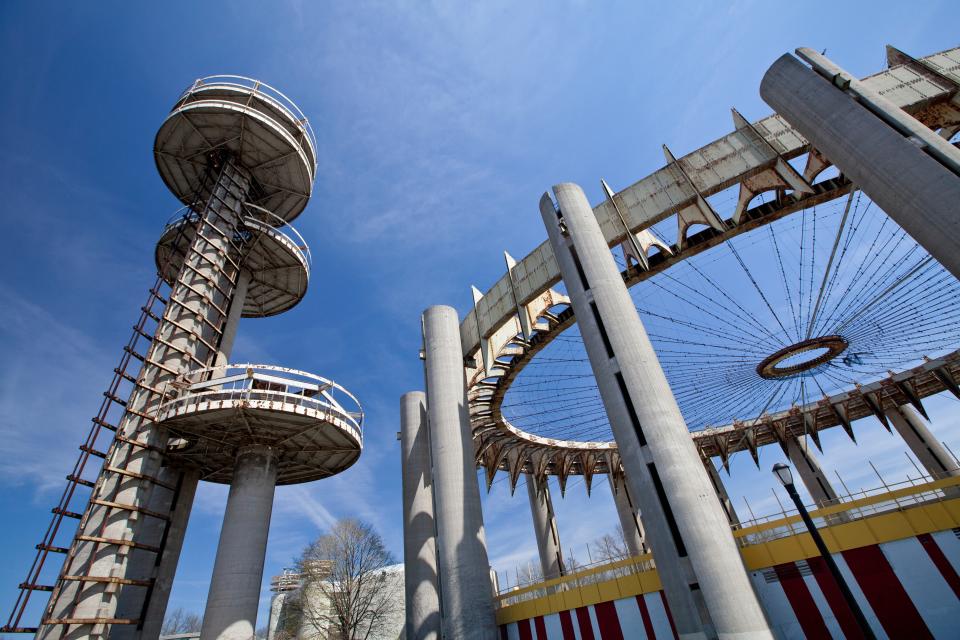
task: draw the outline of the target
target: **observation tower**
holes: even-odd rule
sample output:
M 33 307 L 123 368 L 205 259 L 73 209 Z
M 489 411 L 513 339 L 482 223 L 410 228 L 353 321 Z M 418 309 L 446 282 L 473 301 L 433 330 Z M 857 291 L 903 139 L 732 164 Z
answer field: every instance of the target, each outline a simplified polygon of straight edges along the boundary
M 361 451 L 363 413 L 357 400 L 339 384 L 311 373 L 263 364 L 230 364 L 229 359 L 240 318 L 262 318 L 282 313 L 302 301 L 309 283 L 311 258 L 306 242 L 289 224 L 308 205 L 316 170 L 316 140 L 304 114 L 286 96 L 262 82 L 238 76 L 215 76 L 197 80 L 179 97 L 155 138 L 154 154 L 160 177 L 184 206 L 164 227 L 155 252 L 157 277 L 90 432 L 25 581 L 4 632 L 35 632 L 39 638 L 155 638 L 159 635 L 198 480 L 227 483 L 230 489 L 203 625 L 203 638 L 253 638 L 275 485 L 307 482 L 339 473 L 357 461 Z M 21 623 L 36 591 L 51 593 L 38 627 Z M 59 575 L 52 575 L 50 553 L 65 555 Z M 64 518 L 80 520 L 75 534 L 63 526 Z M 91 455 L 105 461 L 97 473 L 89 462 Z

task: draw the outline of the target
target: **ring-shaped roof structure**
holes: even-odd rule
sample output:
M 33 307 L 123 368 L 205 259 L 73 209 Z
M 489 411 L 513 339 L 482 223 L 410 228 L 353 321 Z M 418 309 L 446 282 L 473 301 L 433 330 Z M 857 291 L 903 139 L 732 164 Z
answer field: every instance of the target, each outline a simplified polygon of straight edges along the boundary
M 642 245 L 642 266 L 623 270 L 629 286 L 660 270 L 750 230 L 849 193 L 852 185 L 842 176 L 815 182 L 830 163 L 777 114 L 752 123 L 733 111 L 735 131 L 677 160 L 664 146 L 667 166 L 610 197 L 593 210 L 610 247 Z M 513 485 L 522 472 L 557 474 L 562 488 L 569 474 L 584 474 L 588 488 L 592 474 L 620 468 L 615 444 L 609 441 L 566 441 L 519 430 L 502 416 L 501 403 L 511 383 L 538 352 L 575 321 L 564 294 L 553 288 L 561 279 L 549 245 L 546 241 L 522 260 L 507 259 L 507 274 L 482 296 L 475 296 L 475 307 L 460 324 L 467 369 L 471 415 L 478 463 L 486 469 L 489 484 L 497 470 L 508 470 Z M 850 421 L 873 413 L 882 419 L 884 403 L 903 404 L 946 389 L 957 390 L 958 360 L 956 352 L 886 377 L 755 420 L 704 429 L 693 436 L 703 456 L 719 456 L 725 463 L 733 452 L 748 449 L 756 459 L 756 447 L 808 432 L 815 438 L 820 429 L 839 425 L 850 431 Z M 889 69 L 864 80 L 921 122 L 950 136 L 960 128 L 960 49 L 952 49 L 917 60 L 888 47 Z M 731 219 L 722 220 L 706 199 L 733 187 L 739 191 Z M 675 220 L 677 240 L 670 246 L 649 234 L 650 227 L 669 219 Z M 773 191 L 774 199 L 749 209 L 755 195 Z M 647 249 L 655 245 L 666 249 L 647 257 Z M 694 224 L 704 224 L 707 229 L 687 234 Z M 803 160 L 802 170 L 793 166 Z

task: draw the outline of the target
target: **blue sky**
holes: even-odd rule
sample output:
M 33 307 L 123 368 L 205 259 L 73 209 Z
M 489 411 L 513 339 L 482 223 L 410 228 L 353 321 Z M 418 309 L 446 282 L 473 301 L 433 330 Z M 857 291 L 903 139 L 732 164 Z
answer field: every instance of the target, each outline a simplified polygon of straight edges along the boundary
M 0 67 L 5 87 L 0 105 L 0 182 L 5 239 L 0 284 L 0 454 L 0 511 L 8 524 L 0 534 L 6 560 L 0 568 L 0 606 L 4 619 L 84 434 L 153 278 L 153 247 L 165 220 L 180 206 L 156 174 L 151 151 L 155 132 L 178 93 L 196 77 L 229 72 L 261 78 L 287 93 L 311 119 L 320 147 L 315 197 L 296 225 L 311 244 L 314 260 L 311 290 L 302 304 L 280 317 L 241 322 L 234 359 L 299 368 L 338 380 L 358 396 L 367 412 L 365 452 L 357 466 L 331 481 L 278 489 L 265 574 L 274 575 L 317 533 L 339 517 L 356 516 L 373 522 L 399 558 L 401 547 L 397 406 L 401 393 L 422 387 L 418 315 L 427 305 L 444 303 L 468 310 L 471 283 L 485 289 L 503 273 L 503 249 L 522 257 L 546 237 L 535 205 L 542 191 L 558 181 L 579 181 L 596 203 L 601 176 L 620 189 L 662 166 L 662 142 L 680 156 L 731 130 L 730 106 L 754 120 L 770 112 L 757 96 L 760 78 L 773 59 L 799 45 L 828 50 L 828 56 L 861 77 L 884 68 L 886 42 L 918 56 L 957 45 L 948 3 L 736 3 L 717 9 L 710 3 L 314 3 L 293 1 L 269 5 L 253 2 L 156 4 L 5 2 L 0 9 Z M 205 484 L 199 493 L 170 606 L 202 610 L 227 488 Z M 491 559 L 501 572 L 534 556 L 533 538 L 523 489 L 512 499 L 500 482 L 484 500 Z M 869 467 L 848 461 L 867 457 L 894 475 L 907 465 L 900 443 L 872 423 L 859 428 L 879 436 L 855 450 L 836 432 L 825 436 L 825 461 L 853 485 L 873 486 Z M 607 489 L 599 482 L 592 500 L 575 484 L 557 507 L 563 544 L 577 549 L 603 532 L 594 523 L 615 520 Z M 758 515 L 775 507 L 768 470 L 780 451 L 768 451 L 758 473 L 747 456 L 735 460 L 730 488 L 740 506 L 745 494 Z M 958 402 L 943 398 L 931 403 L 937 433 L 954 445 L 959 439 Z

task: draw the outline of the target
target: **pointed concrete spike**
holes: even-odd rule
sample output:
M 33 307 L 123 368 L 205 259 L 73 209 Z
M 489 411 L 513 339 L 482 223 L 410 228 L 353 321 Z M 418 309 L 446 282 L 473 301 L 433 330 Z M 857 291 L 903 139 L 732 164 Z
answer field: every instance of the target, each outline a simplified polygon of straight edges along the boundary
M 891 45 L 885 45 L 886 58 L 888 67 L 891 67 L 907 63 L 913 60 L 913 57 Z
M 676 158 L 665 144 L 663 144 L 662 149 L 667 163 L 673 163 L 677 162 Z
M 882 409 L 882 401 L 871 393 L 861 392 L 861 396 L 871 411 L 880 421 L 887 430 L 892 433 L 888 419 Z
M 805 430 L 805 434 L 811 438 L 819 451 L 823 452 L 817 428 L 815 415 L 812 415 L 808 412 L 803 412 L 803 421 Z
M 505 250 L 504 253 L 505 260 L 508 270 L 512 270 L 516 264 L 516 260 Z
M 601 184 L 604 191 L 608 199 L 612 199 L 615 193 L 610 187 L 606 181 L 601 177 Z
M 856 443 L 856 439 L 852 425 L 846 414 L 846 408 L 841 404 L 835 404 L 826 402 L 833 411 L 838 421 L 844 430 L 853 442 Z
M 960 386 L 958 386 L 950 372 L 945 366 L 941 368 L 935 369 L 933 371 L 934 376 L 956 397 L 960 400 Z
M 471 285 L 472 294 L 473 298 L 474 306 L 483 298 L 483 293 L 475 286 Z
M 897 386 L 908 399 L 910 403 L 925 419 L 929 421 L 930 419 L 923 405 L 919 396 L 916 392 L 914 387 L 908 381 L 902 381 L 897 383 Z
M 734 124 L 735 129 L 737 130 L 750 127 L 750 123 L 738 112 L 736 108 L 731 107 L 731 112 Z

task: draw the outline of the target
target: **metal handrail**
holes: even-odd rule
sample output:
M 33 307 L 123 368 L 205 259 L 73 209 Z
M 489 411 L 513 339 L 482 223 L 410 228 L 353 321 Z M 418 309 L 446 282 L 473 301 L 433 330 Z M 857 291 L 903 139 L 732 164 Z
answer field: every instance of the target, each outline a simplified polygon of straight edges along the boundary
M 312 268 L 312 254 L 309 246 L 300 232 L 289 222 L 265 208 L 244 201 L 243 206 L 248 210 L 254 210 L 244 217 L 244 223 L 262 223 L 267 225 L 273 230 L 284 236 L 295 236 L 290 242 L 302 255 L 307 266 Z M 197 222 L 202 214 L 196 210 L 195 205 L 187 205 L 177 210 L 166 222 L 161 236 L 171 229 L 185 222 Z
M 919 485 L 906 481 L 881 488 L 860 492 L 866 496 L 810 510 L 810 514 L 819 526 L 828 527 L 835 523 L 828 519 L 842 513 L 850 514 L 850 522 L 882 513 L 897 511 L 917 505 L 941 501 L 950 497 L 944 493 L 954 487 L 960 487 L 960 477 L 950 477 L 937 480 L 925 480 Z M 612 562 L 602 561 L 579 567 L 575 573 L 551 580 L 514 585 L 500 591 L 495 598 L 499 607 L 509 606 L 518 602 L 539 598 L 553 591 L 566 590 L 602 581 L 612 572 L 620 572 L 626 575 L 637 574 L 655 567 L 650 553 Z M 805 533 L 800 517 L 794 509 L 768 517 L 755 519 L 742 524 L 743 528 L 733 532 L 739 547 L 747 547 Z M 896 485 L 910 485 L 893 489 Z M 883 492 L 866 494 L 879 490 Z
M 316 137 L 308 119 L 302 111 L 290 98 L 274 87 L 264 82 L 248 77 L 237 75 L 214 75 L 196 79 L 187 89 L 182 92 L 178 99 L 178 103 L 190 95 L 200 87 L 214 87 L 218 86 L 233 87 L 251 91 L 273 105 L 286 114 L 302 128 L 307 137 L 307 141 L 311 146 L 315 174 L 317 167 L 317 144 Z
M 158 416 L 192 399 L 230 394 L 235 398 L 237 394 L 247 397 L 260 394 L 286 398 L 293 404 L 308 403 L 339 414 L 356 427 L 358 433 L 362 435 L 364 412 L 357 398 L 345 388 L 331 380 L 303 371 L 271 365 L 245 363 L 224 365 L 192 370 L 181 375 L 174 381 L 166 385 L 164 391 L 165 402 L 156 410 Z M 284 390 L 256 389 L 251 386 L 256 379 L 286 386 Z M 290 387 L 316 391 L 317 396 L 308 396 L 290 392 Z M 343 395 L 348 402 L 341 402 L 331 392 Z M 199 389 L 215 386 L 220 387 L 206 392 Z M 356 410 L 345 409 L 344 404 L 355 406 Z M 243 386 L 231 387 L 238 384 Z

